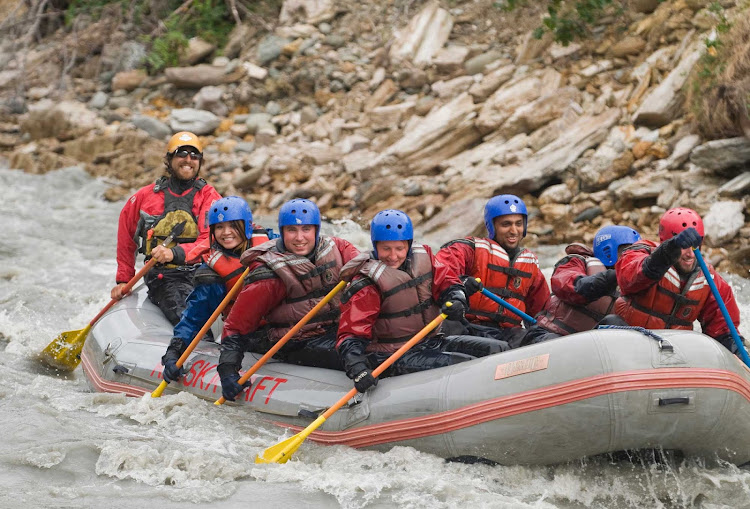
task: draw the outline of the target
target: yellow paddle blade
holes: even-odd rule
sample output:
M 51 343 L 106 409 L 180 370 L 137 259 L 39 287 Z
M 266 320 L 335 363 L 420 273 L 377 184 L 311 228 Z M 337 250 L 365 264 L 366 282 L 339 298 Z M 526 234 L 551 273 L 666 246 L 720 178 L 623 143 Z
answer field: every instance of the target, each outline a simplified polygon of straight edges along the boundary
M 268 448 L 261 454 L 256 457 L 256 463 L 286 463 L 292 455 L 300 446 L 309 435 L 326 421 L 326 417 L 322 414 L 306 428 L 304 430 L 290 438 Z
M 81 362 L 80 355 L 87 336 L 92 326 L 88 324 L 84 329 L 80 330 L 70 331 L 63 332 L 42 351 L 39 357 L 42 362 L 51 367 L 60 370 L 73 371 Z
M 151 398 L 156 398 L 160 397 L 168 385 L 167 381 L 162 381 L 158 387 L 151 393 Z
M 275 445 L 268 448 L 256 457 L 255 463 L 286 463 L 294 452 L 298 449 L 305 439 L 298 433 L 292 437 Z

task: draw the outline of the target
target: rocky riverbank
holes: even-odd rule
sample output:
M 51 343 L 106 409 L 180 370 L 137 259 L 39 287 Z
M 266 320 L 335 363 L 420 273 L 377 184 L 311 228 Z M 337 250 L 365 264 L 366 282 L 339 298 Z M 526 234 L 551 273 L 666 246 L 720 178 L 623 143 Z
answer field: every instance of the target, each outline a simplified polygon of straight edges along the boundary
M 194 38 L 181 57 L 182 65 L 151 76 L 143 70 L 147 48 L 134 37 L 133 21 L 115 5 L 96 20 L 85 16 L 37 40 L 5 36 L 0 43 L 0 154 L 13 167 L 36 174 L 76 164 L 113 182 L 105 198 L 117 201 L 162 174 L 165 141 L 174 131 L 189 130 L 201 135 L 207 146 L 203 174 L 223 194 L 243 194 L 258 212 L 273 212 L 283 201 L 296 196 L 314 199 L 329 219 L 350 218 L 365 225 L 376 211 L 389 206 L 407 211 L 429 242 L 482 232 L 481 211 L 487 198 L 498 193 L 519 193 L 530 207 L 529 245 L 589 241 L 600 226 L 611 223 L 630 225 L 654 239 L 659 216 L 671 206 L 691 206 L 704 216 L 708 258 L 721 269 L 747 276 L 750 263 L 750 140 L 743 136 L 709 140 L 701 131 L 684 100 L 692 74 L 699 71 L 717 25 L 726 19 L 750 25 L 744 2 L 691 0 L 633 1 L 625 12 L 599 23 L 590 39 L 565 46 L 532 37 L 542 7 L 529 6 L 507 13 L 490 0 L 458 1 L 384 1 L 284 0 L 279 13 L 238 25 L 222 49 Z M 0 27 L 20 14 L 0 11 Z

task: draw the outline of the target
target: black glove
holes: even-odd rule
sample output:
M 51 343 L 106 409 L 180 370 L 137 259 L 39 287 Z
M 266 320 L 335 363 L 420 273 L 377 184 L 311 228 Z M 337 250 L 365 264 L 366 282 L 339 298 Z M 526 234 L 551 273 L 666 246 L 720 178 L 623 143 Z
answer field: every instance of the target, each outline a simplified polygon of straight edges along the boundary
M 237 373 L 221 377 L 222 394 L 225 399 L 229 401 L 234 401 L 237 396 L 242 393 L 245 388 L 249 388 L 252 384 L 249 380 L 242 385 L 238 383 L 241 376 Z
M 465 291 L 465 295 L 467 299 L 478 292 L 481 292 L 484 287 L 482 283 L 475 278 L 471 277 L 467 277 L 463 279 Z
M 378 379 L 372 376 L 370 370 L 363 365 L 365 368 L 354 377 L 354 385 L 358 392 L 363 393 L 370 389 L 378 385 Z
M 656 281 L 660 280 L 671 266 L 678 262 L 681 256 L 682 249 L 676 241 L 677 237 L 672 237 L 658 246 L 644 261 L 642 265 L 643 273 L 649 278 Z
M 577 278 L 574 285 L 575 291 L 590 302 L 592 302 L 604 296 L 613 294 L 617 286 L 616 274 L 614 269 L 609 269 L 590 276 L 582 276 Z
M 349 337 L 342 341 L 337 348 L 347 376 L 353 380 L 358 391 L 362 393 L 368 389 L 377 385 L 378 379 L 372 377 L 365 353 L 366 348 L 369 342 L 367 339 L 359 337 Z
M 691 227 L 680 232 L 677 236 L 673 237 L 674 241 L 681 249 L 692 248 L 697 248 L 701 245 L 702 241 L 702 237 L 698 233 L 696 229 Z
M 735 354 L 738 352 L 738 348 L 735 342 L 731 333 L 728 332 L 716 338 L 714 338 L 732 353 Z M 744 344 L 744 337 L 739 334 L 740 341 Z
M 463 320 L 465 316 L 466 306 L 459 300 L 452 301 L 446 301 L 441 308 L 441 313 L 444 313 L 447 317 L 448 320 L 459 321 Z
M 162 358 L 162 363 L 164 367 L 163 372 L 163 379 L 168 383 L 179 380 L 181 376 L 186 372 L 183 369 L 176 366 L 177 361 L 187 348 L 187 345 L 179 338 L 174 337 L 170 342 L 166 352 Z

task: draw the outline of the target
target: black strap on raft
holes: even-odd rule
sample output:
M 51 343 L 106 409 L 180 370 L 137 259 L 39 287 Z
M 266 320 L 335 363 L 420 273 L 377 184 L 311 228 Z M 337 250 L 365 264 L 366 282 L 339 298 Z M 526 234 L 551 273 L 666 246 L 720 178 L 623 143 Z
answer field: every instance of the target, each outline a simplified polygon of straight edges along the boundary
M 670 351 L 674 351 L 673 345 L 663 338 L 657 334 L 652 331 L 639 326 L 631 326 L 609 325 L 599 325 L 595 328 L 600 329 L 609 329 L 632 330 L 639 332 L 657 341 L 658 341 L 660 350 Z

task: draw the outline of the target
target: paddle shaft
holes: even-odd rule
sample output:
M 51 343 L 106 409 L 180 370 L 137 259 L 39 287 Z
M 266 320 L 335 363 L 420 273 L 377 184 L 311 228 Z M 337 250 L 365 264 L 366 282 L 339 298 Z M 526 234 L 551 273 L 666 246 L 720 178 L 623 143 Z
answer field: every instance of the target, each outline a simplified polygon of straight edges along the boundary
M 379 377 L 383 372 L 399 359 L 410 349 L 421 340 L 447 318 L 446 314 L 441 314 L 426 326 L 417 334 L 408 341 L 376 368 L 372 371 L 371 375 L 375 378 Z M 325 420 L 342 407 L 343 405 L 357 394 L 357 389 L 353 388 L 333 406 L 320 416 Z
M 483 295 L 489 298 L 503 307 L 514 313 L 526 321 L 532 324 L 536 324 L 536 320 L 532 317 L 504 300 L 485 288 L 480 291 Z
M 695 256 L 708 283 L 712 293 L 719 307 L 737 348 L 743 362 L 750 367 L 750 358 L 731 318 L 724 302 L 705 262 L 699 249 L 693 247 Z
M 241 289 L 245 278 L 249 272 L 249 267 L 247 267 L 224 298 L 211 315 L 204 325 L 198 332 L 186 349 L 176 362 L 178 368 L 182 367 L 190 355 L 222 312 L 230 302 L 234 299 Z M 152 397 L 160 397 L 169 382 L 163 380 L 157 388 L 151 394 Z
M 248 381 L 253 374 L 269 359 L 276 353 L 305 325 L 342 289 L 346 286 L 347 282 L 344 280 L 339 282 L 328 294 L 305 315 L 295 326 L 274 344 L 272 348 L 257 361 L 249 370 L 245 372 L 237 382 L 241 385 Z M 217 405 L 221 405 L 227 400 L 222 396 L 213 404 Z
M 262 457 L 262 462 L 260 454 L 256 459 L 256 462 L 278 463 L 287 461 L 290 456 L 313 431 L 319 427 L 332 415 L 347 403 L 351 399 L 357 395 L 357 388 L 353 388 L 301 432 L 284 442 L 283 448 L 276 453 L 272 458 L 265 459 L 265 451 Z M 448 317 L 444 314 L 440 314 L 412 338 L 403 345 L 379 366 L 372 371 L 372 376 L 376 378 L 380 375 L 407 352 L 411 348 L 420 341 L 443 321 Z M 271 452 L 270 450 L 276 449 L 279 445 L 270 447 L 266 452 Z
M 121 290 L 121 295 L 126 295 L 133 287 L 157 262 L 154 258 L 151 258 L 125 285 Z M 161 246 L 165 247 L 173 241 L 175 237 L 181 234 L 184 229 L 186 221 L 175 225 L 170 233 L 161 244 Z M 89 322 L 89 326 L 93 326 L 119 299 L 111 299 L 109 303 Z
M 157 263 L 155 259 L 151 258 L 133 277 L 122 289 L 121 291 L 123 295 L 127 294 L 140 279 Z M 109 303 L 89 322 L 89 326 L 93 326 L 119 299 L 111 299 Z

